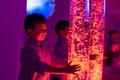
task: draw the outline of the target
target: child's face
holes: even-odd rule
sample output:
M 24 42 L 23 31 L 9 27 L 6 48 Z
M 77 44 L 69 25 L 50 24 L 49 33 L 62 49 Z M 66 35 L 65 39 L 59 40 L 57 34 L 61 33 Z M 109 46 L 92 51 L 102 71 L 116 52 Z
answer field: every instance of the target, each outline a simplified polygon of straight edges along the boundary
M 46 36 L 46 29 L 47 31 L 46 23 L 37 23 L 34 28 L 34 29 L 31 30 L 31 32 L 30 36 L 35 40 L 39 41 L 43 41 Z
M 67 39 L 68 39 L 69 35 L 69 27 L 66 27 L 62 32 L 61 36 Z
M 118 38 L 119 37 L 118 33 L 114 33 L 113 35 L 112 33 L 112 38 Z

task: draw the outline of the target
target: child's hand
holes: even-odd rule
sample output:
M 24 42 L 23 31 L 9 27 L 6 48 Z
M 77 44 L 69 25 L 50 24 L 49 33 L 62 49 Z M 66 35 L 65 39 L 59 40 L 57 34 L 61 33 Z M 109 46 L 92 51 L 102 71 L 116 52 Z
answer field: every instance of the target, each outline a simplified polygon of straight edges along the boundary
M 72 61 L 68 63 L 65 67 L 65 71 L 66 73 L 70 73 L 75 74 L 75 72 L 80 71 L 80 66 L 78 65 L 69 65 L 73 62 Z
M 90 54 L 89 58 L 91 59 L 89 60 L 96 60 L 94 59 L 98 58 L 98 54 Z

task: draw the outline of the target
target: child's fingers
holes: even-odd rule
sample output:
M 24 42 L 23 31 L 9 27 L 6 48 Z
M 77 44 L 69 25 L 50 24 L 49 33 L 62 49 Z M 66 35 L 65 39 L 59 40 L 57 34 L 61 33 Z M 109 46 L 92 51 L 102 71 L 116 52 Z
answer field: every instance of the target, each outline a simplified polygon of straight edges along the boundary
M 73 62 L 71 61 L 67 64 L 69 65 Z
M 81 66 L 77 65 L 72 65 L 72 67 L 77 68 L 81 68 Z

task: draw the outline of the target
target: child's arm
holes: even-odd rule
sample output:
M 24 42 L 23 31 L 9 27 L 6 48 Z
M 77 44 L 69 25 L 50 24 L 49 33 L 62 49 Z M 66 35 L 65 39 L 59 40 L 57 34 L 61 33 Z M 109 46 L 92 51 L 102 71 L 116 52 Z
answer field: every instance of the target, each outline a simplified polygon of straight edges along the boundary
M 55 73 L 70 73 L 74 74 L 76 72 L 80 70 L 80 66 L 78 65 L 70 65 L 71 63 L 72 62 L 68 63 L 65 67 L 60 68 L 62 67 L 57 67 L 49 66 L 46 71 L 46 72 Z
M 75 74 L 73 73 L 80 70 L 80 66 L 76 65 L 70 65 L 71 62 L 67 65 L 66 66 L 61 68 L 59 67 L 54 67 L 44 62 L 40 61 L 39 62 L 39 57 L 37 56 L 35 51 L 34 50 L 34 49 L 29 47 L 27 50 L 23 51 L 22 55 L 21 56 L 21 60 L 24 64 L 30 68 L 31 68 L 31 70 L 38 72 L 42 75 L 45 73 L 43 72 L 57 73 L 72 73 Z

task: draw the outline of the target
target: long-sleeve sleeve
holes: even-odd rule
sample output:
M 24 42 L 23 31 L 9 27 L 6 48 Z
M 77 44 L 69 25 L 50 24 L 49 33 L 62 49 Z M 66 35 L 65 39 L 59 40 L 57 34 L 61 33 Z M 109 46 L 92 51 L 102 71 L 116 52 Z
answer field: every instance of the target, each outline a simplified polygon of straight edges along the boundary
M 47 63 L 40 61 L 40 57 L 36 54 L 38 53 L 32 48 L 30 47 L 22 51 L 21 57 L 21 61 L 23 64 L 23 65 L 28 67 L 32 70 L 37 72 L 41 74 L 45 74 L 44 73 L 46 69 L 49 65 Z

